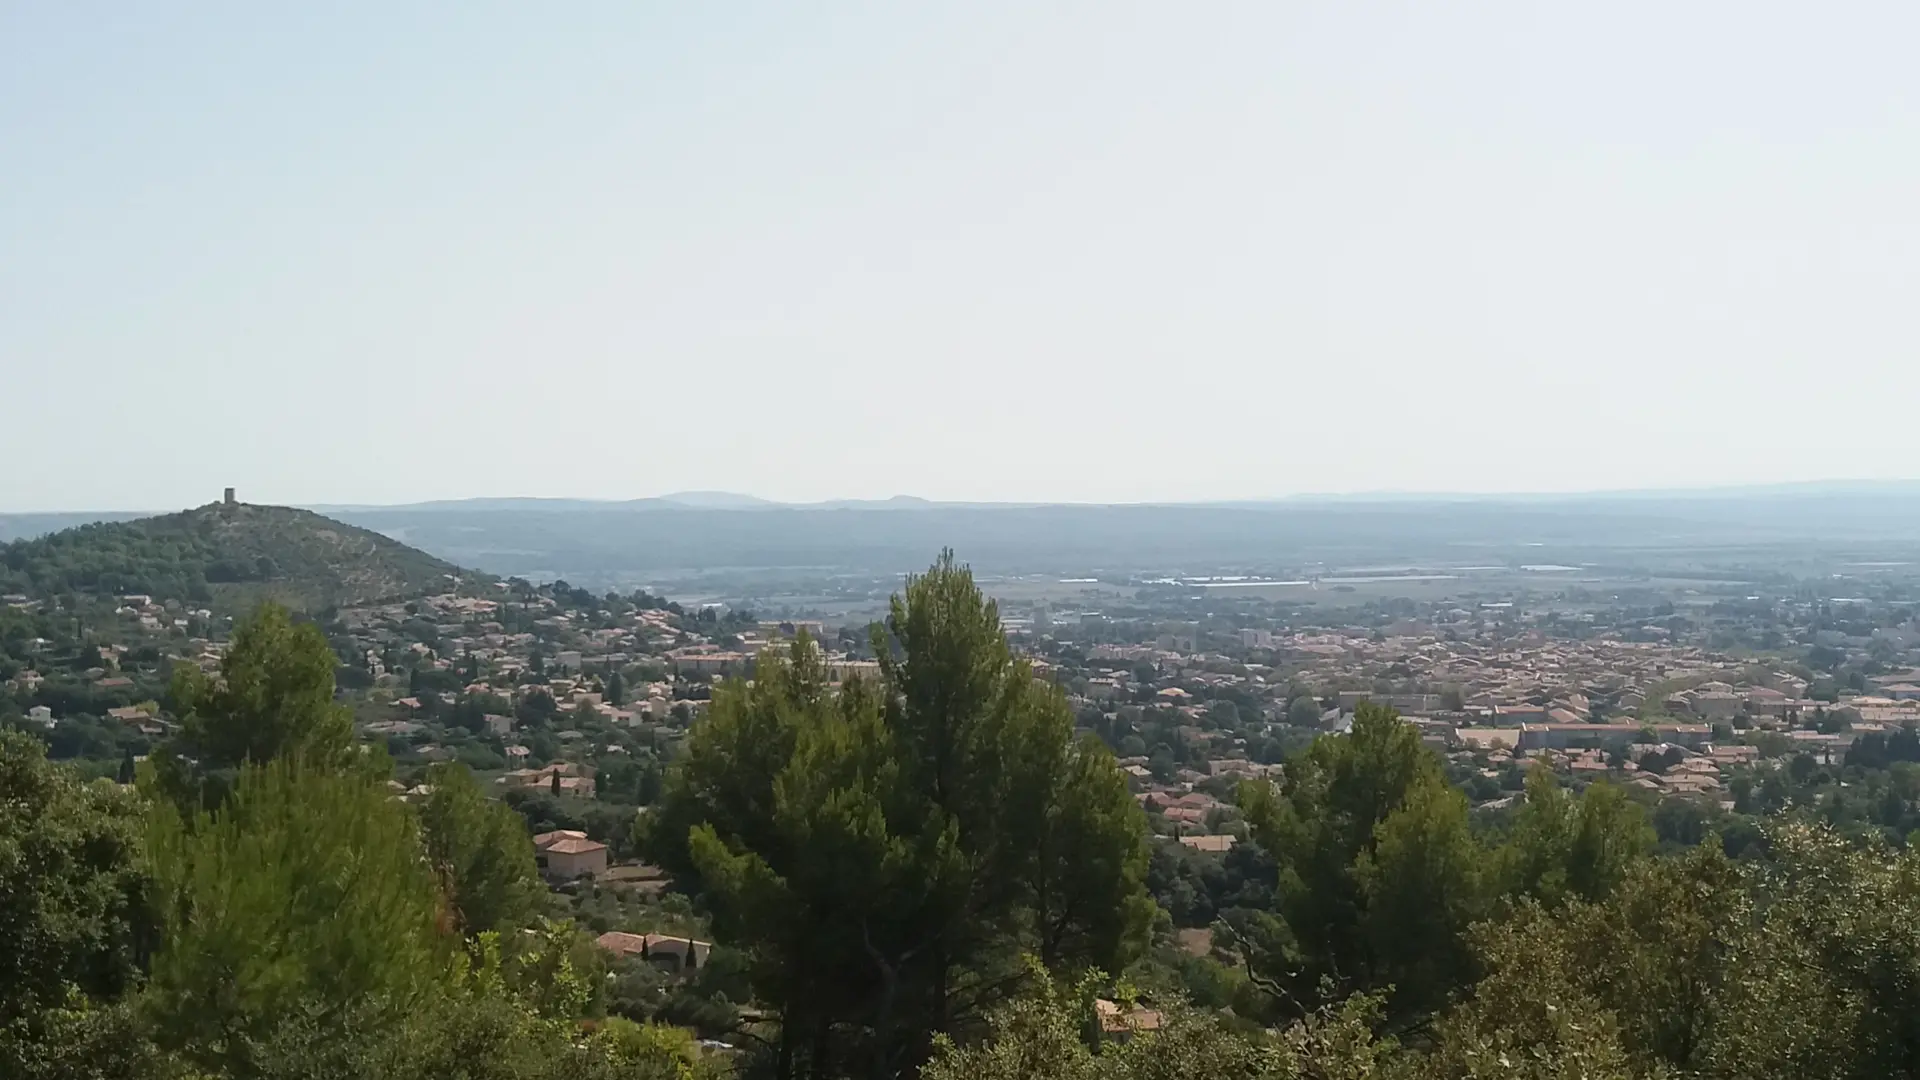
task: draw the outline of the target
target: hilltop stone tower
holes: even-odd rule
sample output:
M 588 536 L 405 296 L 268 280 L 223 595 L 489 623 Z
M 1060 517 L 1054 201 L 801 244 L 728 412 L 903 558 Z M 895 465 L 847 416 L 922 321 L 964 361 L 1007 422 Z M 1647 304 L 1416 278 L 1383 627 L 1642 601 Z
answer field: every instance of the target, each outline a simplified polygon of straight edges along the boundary
M 223 504 L 228 507 L 232 507 L 236 505 L 236 495 L 234 487 L 227 487 L 224 489 Z

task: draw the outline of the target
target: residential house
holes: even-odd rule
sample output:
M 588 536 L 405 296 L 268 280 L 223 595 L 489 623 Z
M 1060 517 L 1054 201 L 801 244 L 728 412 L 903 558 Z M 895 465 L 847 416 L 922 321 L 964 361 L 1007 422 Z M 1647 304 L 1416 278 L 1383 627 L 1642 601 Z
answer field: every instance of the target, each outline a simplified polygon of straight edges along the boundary
M 707 647 L 698 646 L 673 650 L 666 655 L 676 671 L 713 675 L 744 671 L 751 658 L 749 654 L 732 651 L 720 651 Z
M 1719 791 L 1722 785 L 1717 776 L 1712 774 L 1675 772 L 1665 777 L 1664 790 L 1674 794 L 1702 794 Z
M 1708 755 L 1715 764 L 1722 767 L 1741 764 L 1752 764 L 1759 759 L 1759 747 L 1749 745 L 1722 745 L 1711 748 Z
M 589 798 L 595 795 L 592 767 L 557 762 L 540 769 L 516 769 L 503 774 L 497 782 L 508 787 L 551 791 L 557 779 L 559 792 Z M 518 760 L 526 755 L 513 753 L 522 747 L 509 747 L 507 755 Z
M 1776 718 L 1783 718 L 1787 712 L 1788 704 L 1792 699 L 1782 692 L 1765 687 L 1758 686 L 1748 688 L 1746 692 L 1746 710 L 1755 717 Z
M 584 832 L 572 830 L 559 830 L 534 836 L 535 856 L 548 877 L 558 880 L 567 880 L 604 873 L 607 869 L 608 849 L 607 845 L 589 839 Z
M 1710 722 L 1718 722 L 1730 720 L 1741 712 L 1743 702 L 1741 697 L 1729 691 L 1714 690 L 1695 693 L 1692 697 L 1691 706 L 1694 714 Z
M 1562 724 L 1547 723 L 1523 725 L 1518 745 L 1520 750 L 1559 749 L 1580 746 L 1610 746 L 1630 744 L 1638 735 L 1641 729 L 1630 725 L 1600 724 Z M 1692 748 L 1703 746 L 1711 736 L 1711 727 L 1704 724 L 1653 724 L 1656 735 L 1664 741 Z
M 712 947 L 710 943 L 687 938 L 656 934 L 650 934 L 645 937 L 642 956 L 651 963 L 675 975 L 691 974 L 704 967 Z
M 645 953 L 647 935 L 616 931 L 601 934 L 596 940 L 596 944 L 602 948 L 619 956 L 639 956 Z
M 1544 749 L 1565 749 L 1570 747 L 1624 745 L 1633 741 L 1639 730 L 1630 726 L 1589 723 L 1532 723 L 1521 726 L 1517 747 L 1524 751 Z
M 643 958 L 674 975 L 690 974 L 704 968 L 712 948 L 711 943 L 682 937 L 652 933 L 643 935 L 616 931 L 600 935 L 595 941 L 599 946 L 621 956 Z
M 1791 674 L 1780 672 L 1775 672 L 1762 679 L 1763 684 L 1769 689 L 1777 691 L 1791 698 L 1804 698 L 1809 685 L 1807 680 Z
M 879 661 L 854 659 L 843 657 L 828 657 L 825 664 L 830 683 L 837 685 L 855 676 L 869 683 L 879 678 Z
M 1499 704 L 1494 715 L 1495 725 L 1506 726 L 1545 725 L 1549 722 L 1549 711 L 1546 706 L 1521 703 Z

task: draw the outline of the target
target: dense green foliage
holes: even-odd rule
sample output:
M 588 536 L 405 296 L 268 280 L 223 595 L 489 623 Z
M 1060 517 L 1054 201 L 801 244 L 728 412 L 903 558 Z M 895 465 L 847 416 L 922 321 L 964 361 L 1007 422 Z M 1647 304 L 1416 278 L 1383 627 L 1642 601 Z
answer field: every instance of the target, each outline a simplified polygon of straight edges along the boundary
M 767 656 L 750 685 L 728 685 L 693 734 L 644 839 L 654 858 L 696 880 L 714 908 L 716 930 L 749 951 L 754 990 L 780 1018 L 777 1070 L 781 1076 L 891 1075 L 924 1055 L 933 1032 L 966 1032 L 1025 981 L 1027 955 L 1054 969 L 1123 964 L 1140 948 L 1152 908 L 1142 886 L 1147 861 L 1144 821 L 1108 752 L 1094 740 L 1076 740 L 1065 701 L 1009 652 L 994 608 L 950 556 L 908 584 L 874 649 L 883 658 L 878 686 L 853 682 L 829 694 L 815 645 L 802 637 L 786 658 Z
M 1248 783 L 1242 801 L 1256 835 L 1281 864 L 1276 909 L 1280 933 L 1269 962 L 1288 997 L 1303 1001 L 1316 995 L 1395 987 L 1394 1011 L 1403 1017 L 1430 1010 L 1468 970 L 1464 930 L 1487 911 L 1486 881 L 1468 823 L 1465 796 L 1448 784 L 1436 756 L 1421 746 L 1417 733 L 1386 709 L 1363 704 L 1349 736 L 1321 738 L 1290 762 L 1282 787 Z
M 241 767 L 288 759 L 326 771 L 348 766 L 355 753 L 350 712 L 335 700 L 335 657 L 325 638 L 312 623 L 294 621 L 286 608 L 267 602 L 236 628 L 216 679 L 191 666 L 176 665 L 170 695 L 181 720 L 179 735 L 160 748 L 155 758 L 156 788 L 186 812 L 220 806 Z
M 600 773 L 602 794 L 660 787 L 646 814 L 540 788 L 497 803 L 461 764 L 417 765 L 399 785 L 383 744 L 357 746 L 333 681 L 339 660 L 317 628 L 269 604 L 234 629 L 216 676 L 184 666 L 167 699 L 181 726 L 131 784 L 84 780 L 17 734 L 0 743 L 0 1077 L 675 1080 L 714 1075 L 943 1080 L 1221 1078 L 1854 1080 L 1920 1074 L 1920 857 L 1904 840 L 1920 791 L 1920 754 L 1911 731 L 1861 740 L 1845 765 L 1799 756 L 1737 774 L 1729 792 L 1742 818 L 1710 803 L 1671 798 L 1648 810 L 1605 780 L 1567 791 L 1546 768 L 1504 774 L 1513 807 L 1472 812 L 1437 755 L 1391 710 L 1362 704 L 1348 733 L 1303 736 L 1279 780 L 1247 782 L 1238 794 L 1246 839 L 1221 856 L 1155 837 L 1105 746 L 1076 732 L 1064 698 L 1009 649 L 997 611 L 950 555 L 909 583 L 869 645 L 879 676 L 833 685 L 812 641 L 763 657 L 752 679 L 725 680 L 664 778 L 652 756 Z M 615 832 L 675 873 L 676 893 L 624 889 L 611 879 L 540 888 L 527 820 Z M 627 928 L 635 908 L 657 911 L 662 928 L 718 942 L 697 974 L 669 976 L 645 958 L 609 959 L 582 929 L 544 917 L 566 910 L 596 930 Z M 0 621 L 47 632 L 39 654 L 54 677 L 100 664 L 101 647 L 35 613 Z M 480 661 L 466 655 L 418 678 L 437 703 L 476 725 L 506 704 L 458 700 Z M 724 1060 L 665 1022 L 725 1032 L 748 1050 Z M 544 695 L 528 741 L 550 735 L 558 706 Z
M 531 843 L 522 817 L 505 804 L 487 799 L 465 766 L 448 764 L 434 767 L 428 780 L 431 791 L 419 809 L 427 857 L 462 931 L 470 935 L 524 924 L 537 909 L 542 891 Z
M 133 983 L 156 937 L 147 905 L 153 887 L 141 849 L 141 806 L 133 795 L 106 782 L 82 783 L 71 774 L 48 763 L 38 742 L 20 734 L 0 732 L 0 941 L 0 1026 L 15 1023 L 66 1003 L 71 992 L 105 999 L 122 995 Z
M 1604 896 L 1654 841 L 1640 807 L 1610 785 L 1598 782 L 1574 799 L 1543 769 L 1532 775 L 1509 837 L 1492 847 L 1470 827 L 1465 795 L 1447 782 L 1440 760 L 1392 710 L 1363 703 L 1347 736 L 1323 736 L 1290 760 L 1282 784 L 1248 783 L 1240 798 L 1254 834 L 1281 866 L 1272 919 L 1256 919 L 1245 944 L 1272 991 L 1299 1015 L 1356 992 L 1381 994 L 1392 1026 L 1421 1025 L 1474 978 L 1477 966 L 1470 944 L 1470 928 L 1525 897 L 1554 907 L 1572 898 L 1594 900 Z
M 1514 824 L 1511 841 L 1499 855 L 1501 883 L 1510 895 L 1530 897 L 1551 908 L 1569 899 L 1597 901 L 1611 892 L 1635 860 L 1653 848 L 1655 837 L 1639 806 L 1631 802 L 1622 789 L 1604 781 L 1590 786 L 1577 799 L 1560 787 L 1552 771 L 1539 766 L 1527 777 L 1525 798 Z
M 1029 996 L 995 1011 L 988 1039 L 968 1048 L 943 1040 L 935 1057 L 921 1073 L 922 1080 L 1023 1080 L 1040 1077 L 1068 1080 L 1172 1080 L 1191 1077 L 1219 1080 L 1290 1080 L 1325 1077 L 1329 1080 L 1357 1080 L 1382 1074 L 1395 1049 L 1372 1034 L 1379 1017 L 1377 1001 L 1361 995 L 1297 1022 L 1276 1038 L 1250 1038 L 1233 1033 L 1218 1017 L 1179 1007 L 1157 1016 L 1161 1023 L 1154 1031 L 1117 1039 L 1107 1032 L 1093 1038 L 1097 977 L 1085 980 L 1070 992 L 1044 979 Z
M 327 773 L 286 758 L 264 766 L 247 766 L 222 808 L 190 819 L 159 809 L 150 842 L 167 942 L 154 960 L 147 999 L 168 1042 L 190 1053 L 212 1046 L 219 1058 L 235 1052 L 246 1037 L 263 1038 L 280 1019 L 315 1001 L 334 1009 L 371 1001 L 400 1016 L 450 972 L 451 940 L 439 930 L 441 894 L 420 849 L 416 822 L 406 806 L 391 799 L 380 781 L 362 772 Z
M 0 546 L 0 592 L 45 596 L 72 594 L 147 595 L 159 600 L 208 604 L 230 598 L 245 602 L 265 593 L 300 606 L 318 607 L 418 594 L 441 583 L 455 567 L 380 535 L 292 508 L 214 504 L 179 513 L 129 521 L 90 524 Z
M 1377 997 L 1363 993 L 1326 1005 L 1276 1032 L 1245 1032 L 1175 1009 L 1163 1029 L 1097 1054 L 1085 1038 L 1093 1017 L 1088 1001 L 1049 991 L 1001 1012 L 985 1045 L 946 1049 L 923 1075 L 938 1080 L 1039 1076 L 1106 1078 L 1205 1076 L 1403 1080 L 1594 1080 L 1651 1080 L 1681 1076 L 1726 1080 L 1863 1080 L 1920 1075 L 1919 983 L 1920 855 L 1850 844 L 1825 827 L 1783 822 L 1770 829 L 1767 857 L 1736 864 L 1711 844 L 1677 857 L 1633 857 L 1603 899 L 1566 898 L 1557 909 L 1524 898 L 1508 916 L 1479 923 L 1468 935 L 1479 976 L 1431 1019 L 1417 1040 L 1386 1039 Z
M 181 716 L 183 750 L 209 769 L 223 769 L 291 757 L 322 767 L 338 767 L 352 751 L 351 714 L 333 699 L 335 659 L 323 634 L 311 622 L 294 622 L 286 608 L 268 602 L 235 630 L 216 680 L 210 680 L 193 667 L 179 666 L 172 688 L 175 709 Z
M 530 842 L 517 814 L 485 799 L 459 769 L 437 773 L 434 793 L 419 810 L 393 797 L 384 755 L 352 750 L 323 641 L 279 610 L 265 607 L 237 631 L 218 679 L 190 680 L 184 696 L 196 710 L 180 741 L 133 787 L 80 779 L 46 760 L 37 740 L 0 734 L 0 925 L 10 946 L 0 952 L 0 1073 L 10 1080 L 276 1078 L 530 1080 L 684 1080 L 716 1069 L 683 1032 L 623 1022 L 583 1028 L 602 991 L 596 951 L 572 926 L 538 921 Z M 178 786 L 217 773 L 224 784 Z

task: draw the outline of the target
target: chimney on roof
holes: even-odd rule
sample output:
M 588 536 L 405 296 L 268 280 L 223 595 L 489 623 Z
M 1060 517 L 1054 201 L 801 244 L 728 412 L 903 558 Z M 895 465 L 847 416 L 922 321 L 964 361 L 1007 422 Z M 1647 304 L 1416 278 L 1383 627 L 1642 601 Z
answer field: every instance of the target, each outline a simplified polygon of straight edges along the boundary
M 230 507 L 236 505 L 235 487 L 225 487 L 223 501 L 225 505 Z

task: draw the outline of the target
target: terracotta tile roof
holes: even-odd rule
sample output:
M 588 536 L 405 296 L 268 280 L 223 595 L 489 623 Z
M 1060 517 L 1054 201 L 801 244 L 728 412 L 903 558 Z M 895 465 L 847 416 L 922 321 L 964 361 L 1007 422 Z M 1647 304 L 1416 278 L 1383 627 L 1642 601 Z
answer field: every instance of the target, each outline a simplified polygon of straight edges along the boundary
M 613 931 L 600 935 L 595 942 L 601 947 L 620 954 L 638 954 L 644 952 L 647 944 L 647 936 L 623 932 Z
M 539 834 L 533 836 L 533 843 L 537 850 L 545 850 L 553 844 L 566 839 L 587 839 L 585 832 L 574 830 L 557 830 Z

